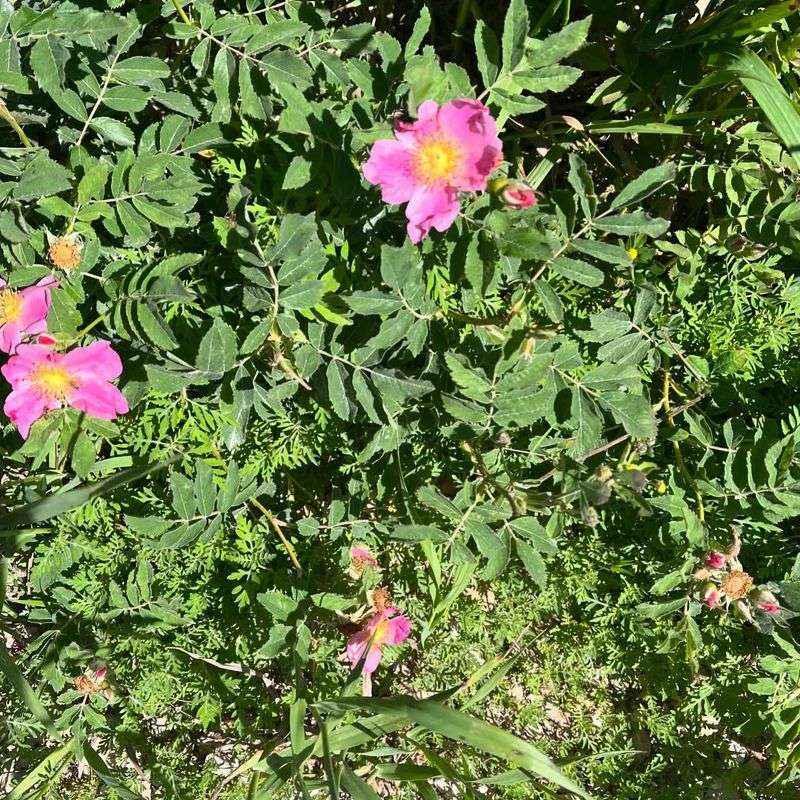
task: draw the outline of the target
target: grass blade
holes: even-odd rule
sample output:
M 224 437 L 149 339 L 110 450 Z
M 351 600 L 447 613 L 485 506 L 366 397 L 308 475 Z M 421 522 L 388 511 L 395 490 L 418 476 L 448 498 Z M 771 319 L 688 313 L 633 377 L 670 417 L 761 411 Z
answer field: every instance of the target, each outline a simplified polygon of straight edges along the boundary
M 719 54 L 715 55 L 713 62 L 721 71 L 740 81 L 759 106 L 773 130 L 786 147 L 797 166 L 800 155 L 800 114 L 778 79 L 760 57 L 748 48 L 741 45 L 728 45 Z
M 382 711 L 388 713 L 402 713 L 411 722 L 429 731 L 511 762 L 583 798 L 590 797 L 580 786 L 563 774 L 556 764 L 537 748 L 522 739 L 495 726 L 435 702 L 401 696 L 387 699 L 347 698 L 318 704 L 319 710 L 337 712 L 343 709 L 361 708 L 372 711 Z
M 65 492 L 52 494 L 0 516 L 0 531 L 43 522 L 78 507 L 119 487 L 137 480 L 149 474 L 163 469 L 185 457 L 182 453 L 164 461 L 132 467 L 92 483 L 87 483 Z
M 61 735 L 54 725 L 52 719 L 34 690 L 11 657 L 2 638 L 0 638 L 0 670 L 7 678 L 22 701 L 37 720 L 44 725 L 51 737 L 55 739 L 61 739 Z

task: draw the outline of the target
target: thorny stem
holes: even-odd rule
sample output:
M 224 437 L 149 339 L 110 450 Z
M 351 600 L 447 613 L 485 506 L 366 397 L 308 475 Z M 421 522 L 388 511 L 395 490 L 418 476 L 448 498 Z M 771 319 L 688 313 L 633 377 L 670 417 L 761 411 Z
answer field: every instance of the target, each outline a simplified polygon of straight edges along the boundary
M 705 523 L 705 509 L 702 494 L 694 478 L 687 467 L 680 448 L 680 443 L 676 440 L 672 441 L 677 465 L 688 486 L 692 489 L 696 500 L 697 515 L 701 523 Z M 670 398 L 671 376 L 668 363 L 664 370 L 663 395 L 663 407 L 667 424 L 672 431 L 676 430 L 673 413 L 671 407 Z
M 14 116 L 9 110 L 4 102 L 0 99 L 0 117 L 7 122 L 17 135 L 23 147 L 30 148 L 33 146 Z

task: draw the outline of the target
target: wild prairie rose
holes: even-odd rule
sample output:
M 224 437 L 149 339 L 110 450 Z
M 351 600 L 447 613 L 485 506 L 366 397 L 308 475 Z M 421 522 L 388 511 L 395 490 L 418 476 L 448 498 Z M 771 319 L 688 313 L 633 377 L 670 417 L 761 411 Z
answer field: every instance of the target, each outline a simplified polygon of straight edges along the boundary
M 85 672 L 73 680 L 73 685 L 76 691 L 86 695 L 93 695 L 106 692 L 107 686 L 105 680 L 107 673 L 107 667 L 103 664 L 94 669 L 90 669 Z
M 381 186 L 383 202 L 394 204 L 406 203 L 407 231 L 412 242 L 419 243 L 433 227 L 443 233 L 453 224 L 460 210 L 459 192 L 485 191 L 488 177 L 502 159 L 502 144 L 497 134 L 496 124 L 487 107 L 477 100 L 459 98 L 439 106 L 435 101 L 425 101 L 418 107 L 416 122 L 396 124 L 393 138 L 376 142 L 363 169 L 365 177 L 370 183 Z
M 4 410 L 9 419 L 16 425 L 22 437 L 27 438 L 31 425 L 48 411 L 67 406 L 83 411 L 87 414 L 101 419 L 110 420 L 128 411 L 128 404 L 119 389 L 110 382 L 122 373 L 122 363 L 107 341 L 97 341 L 87 346 L 75 348 L 67 353 L 58 353 L 48 346 L 40 344 L 21 344 L 0 371 L 13 388 L 5 402 Z
M 46 332 L 48 314 L 51 302 L 50 291 L 58 283 L 52 276 L 47 276 L 34 285 L 18 290 L 10 288 L 4 280 L 0 279 L 0 352 L 13 353 L 17 347 L 26 337 Z
M 397 608 L 389 607 L 381 612 L 374 614 L 361 629 L 351 636 L 346 646 L 345 657 L 354 667 L 367 652 L 363 668 L 363 674 L 370 674 L 375 671 L 381 660 L 384 645 L 398 645 L 408 638 L 411 627 L 411 622 L 409 618 L 401 614 Z
M 712 550 L 707 555 L 704 562 L 705 566 L 710 569 L 717 570 L 723 569 L 725 566 L 727 558 L 725 554 L 714 550 Z

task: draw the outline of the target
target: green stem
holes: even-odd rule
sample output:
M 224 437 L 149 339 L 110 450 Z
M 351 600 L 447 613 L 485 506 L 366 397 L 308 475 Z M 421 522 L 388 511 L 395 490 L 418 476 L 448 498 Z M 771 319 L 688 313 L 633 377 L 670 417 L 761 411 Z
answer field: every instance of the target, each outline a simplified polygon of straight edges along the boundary
M 7 122 L 16 133 L 23 147 L 30 148 L 33 146 L 14 116 L 8 109 L 3 101 L 0 101 L 0 117 Z
M 97 318 L 82 329 L 78 331 L 75 337 L 76 340 L 80 339 L 86 334 L 96 327 L 96 326 L 106 319 L 107 314 L 102 314 Z
M 274 517 L 271 512 L 266 509 L 257 498 L 252 497 L 248 499 L 252 505 L 265 516 L 269 524 L 273 529 L 281 541 L 292 563 L 299 574 L 302 575 L 303 571 L 298 559 L 295 549 L 291 543 L 286 537 L 277 521 Z
M 189 25 L 194 27 L 193 23 L 184 10 L 181 5 L 179 0 L 172 0 L 174 6 L 178 15 L 185 24 Z
M 705 509 L 702 494 L 694 478 L 687 467 L 681 451 L 680 444 L 677 440 L 672 440 L 673 448 L 678 468 L 686 483 L 695 495 L 697 515 L 701 523 L 705 523 Z M 663 395 L 663 406 L 667 423 L 672 431 L 676 430 L 670 400 L 671 376 L 668 363 L 664 370 Z

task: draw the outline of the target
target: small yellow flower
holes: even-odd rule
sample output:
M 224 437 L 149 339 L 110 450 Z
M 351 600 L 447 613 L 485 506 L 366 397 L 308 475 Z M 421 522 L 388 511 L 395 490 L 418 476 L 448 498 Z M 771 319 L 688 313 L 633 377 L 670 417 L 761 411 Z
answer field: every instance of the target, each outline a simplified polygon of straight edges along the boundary
M 657 493 L 662 495 L 666 493 L 668 488 L 667 484 L 663 480 L 659 480 L 655 485 L 655 489 Z
M 636 260 L 638 256 L 638 251 L 635 247 L 631 247 L 626 250 L 627 254 L 632 261 Z

